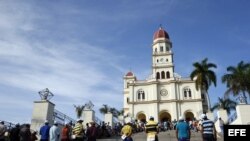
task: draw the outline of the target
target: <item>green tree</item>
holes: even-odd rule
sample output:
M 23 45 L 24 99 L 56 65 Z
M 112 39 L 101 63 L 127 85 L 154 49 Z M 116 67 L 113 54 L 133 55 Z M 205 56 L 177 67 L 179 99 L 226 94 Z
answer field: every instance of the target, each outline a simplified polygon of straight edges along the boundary
M 241 61 L 241 63 L 240 61 L 236 67 L 232 66 L 227 67 L 227 73 L 222 76 L 222 81 L 224 84 L 225 82 L 228 89 L 226 90 L 225 95 L 228 96 L 229 94 L 233 94 L 233 96 L 237 96 L 242 93 L 244 98 L 246 98 L 246 93 L 250 94 L 249 91 L 250 93 L 250 64 L 248 63 L 244 63 L 244 61 Z
M 195 80 L 195 85 L 197 90 L 201 90 L 201 93 L 205 95 L 206 97 L 208 108 L 209 111 L 211 106 L 210 103 L 210 99 L 208 94 L 208 90 L 210 86 L 213 82 L 214 86 L 216 86 L 216 76 L 213 70 L 210 69 L 213 68 L 217 68 L 217 66 L 216 65 L 212 63 L 208 63 L 208 59 L 206 58 L 201 61 L 202 62 L 197 62 L 193 63 L 194 69 L 191 73 L 190 76 L 192 80 Z
M 83 110 L 85 106 L 81 105 L 75 106 L 77 105 L 74 105 L 77 117 L 78 118 L 80 118 L 82 114 Z
M 226 110 L 228 115 L 230 115 L 231 110 L 235 110 L 237 104 L 238 103 L 228 98 L 222 98 L 218 97 L 218 102 L 214 104 L 214 105 L 211 109 L 211 111 L 214 111 L 215 109 L 220 110 L 218 109 L 222 109 Z

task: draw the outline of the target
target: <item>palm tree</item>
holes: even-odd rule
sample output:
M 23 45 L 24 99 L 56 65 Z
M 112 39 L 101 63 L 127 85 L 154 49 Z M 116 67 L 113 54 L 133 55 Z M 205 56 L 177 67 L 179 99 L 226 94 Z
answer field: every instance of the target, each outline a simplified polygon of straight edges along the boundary
M 247 91 L 250 97 L 250 67 L 249 67 L 246 72 L 246 80 L 247 78 L 246 83 L 247 87 Z
M 230 115 L 231 110 L 235 110 L 237 104 L 238 103 L 228 98 L 222 98 L 218 97 L 218 102 L 216 103 L 215 104 L 211 109 L 211 111 L 214 111 L 215 109 L 220 110 L 218 109 L 222 109 L 226 110 L 228 115 Z
M 227 96 L 231 93 L 234 95 L 232 96 L 237 96 L 242 92 L 244 98 L 246 98 L 246 93 L 247 91 L 250 95 L 250 77 L 250 63 L 244 63 L 242 60 L 241 63 L 240 61 L 236 67 L 232 66 L 227 67 L 227 69 L 228 73 L 223 75 L 222 78 L 222 82 L 225 83 L 226 83 L 228 89 L 227 90 L 225 93 L 225 96 Z M 246 101 L 247 103 L 247 100 Z
M 207 102 L 208 108 L 209 111 L 210 109 L 210 101 L 208 93 L 209 86 L 213 83 L 215 87 L 216 85 L 216 76 L 213 70 L 210 69 L 213 68 L 217 68 L 217 66 L 215 64 L 206 62 L 209 60 L 206 58 L 201 61 L 202 62 L 197 62 L 193 63 L 193 65 L 195 69 L 191 72 L 190 76 L 193 81 L 195 78 L 195 84 L 196 90 L 201 90 L 202 93 L 205 94 Z
M 105 114 L 111 111 L 110 110 L 110 109 L 108 105 L 104 104 L 103 103 L 103 107 L 99 109 L 100 113 Z
M 123 117 L 124 113 L 124 109 L 120 109 L 122 110 L 118 111 L 118 116 L 122 115 Z
M 119 114 L 119 112 L 116 108 L 112 107 L 114 108 L 110 108 L 110 112 L 112 113 L 115 118 L 118 118 Z
M 74 105 L 77 117 L 78 118 L 80 118 L 82 114 L 83 110 L 85 106 L 83 105 L 77 105 L 79 106 Z

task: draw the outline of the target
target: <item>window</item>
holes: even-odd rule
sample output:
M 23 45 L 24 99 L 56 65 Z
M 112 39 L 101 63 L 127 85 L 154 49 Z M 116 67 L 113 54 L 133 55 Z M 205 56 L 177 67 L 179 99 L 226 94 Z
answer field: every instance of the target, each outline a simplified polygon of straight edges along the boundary
M 160 52 L 163 52 L 163 46 L 160 46 Z
M 158 71 L 156 74 L 156 79 L 160 79 L 160 73 Z
M 204 101 L 205 97 L 203 93 L 202 92 L 201 97 Z
M 169 47 L 166 46 L 166 51 L 169 51 Z
M 140 88 L 137 92 L 137 100 L 140 101 L 145 100 L 145 92 L 141 89 Z
M 157 60 L 157 64 L 159 62 L 158 58 Z
M 187 96 L 187 93 L 184 89 L 184 98 L 188 97 Z
M 127 96 L 127 104 L 129 102 L 129 98 Z
M 170 78 L 170 72 L 168 70 L 166 73 L 166 78 Z
M 155 48 L 155 52 L 157 52 L 157 48 Z
M 161 73 L 162 79 L 165 79 L 165 72 L 163 70 Z
M 184 88 L 184 99 L 191 99 L 192 95 L 191 90 L 190 88 Z

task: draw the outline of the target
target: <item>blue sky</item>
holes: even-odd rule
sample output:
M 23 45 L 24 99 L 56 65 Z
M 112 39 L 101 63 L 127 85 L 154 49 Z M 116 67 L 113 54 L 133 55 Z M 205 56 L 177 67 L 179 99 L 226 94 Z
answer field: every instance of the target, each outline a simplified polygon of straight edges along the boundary
M 56 109 L 74 118 L 76 117 L 73 105 L 82 105 L 90 100 L 94 103 L 97 116 L 102 119 L 104 117 L 97 111 L 104 103 L 121 110 L 123 105 L 123 77 L 129 70 L 133 71 L 139 80 L 144 80 L 151 72 L 151 47 L 153 35 L 160 25 L 169 33 L 173 45 L 175 72 L 184 77 L 188 77 L 193 68 L 192 64 L 207 57 L 209 61 L 216 64 L 218 68 L 214 70 L 217 75 L 217 87 L 210 87 L 209 92 L 212 104 L 217 102 L 218 97 L 223 95 L 226 89 L 225 84 L 221 84 L 221 76 L 225 73 L 228 66 L 235 66 L 242 60 L 246 62 L 250 62 L 250 12 L 249 8 L 250 2 L 246 0 L 237 1 L 233 0 L 206 0 L 202 1 L 196 0 L 159 0 L 155 1 L 149 0 L 104 0 L 73 0 L 45 0 L 41 1 L 31 0 L 22 1 L 14 0 L 0 1 L 0 94 L 1 98 L 0 119 L 16 123 L 30 122 L 32 113 L 33 102 L 40 99 L 38 92 L 47 87 L 55 96 L 50 100 L 56 104 Z

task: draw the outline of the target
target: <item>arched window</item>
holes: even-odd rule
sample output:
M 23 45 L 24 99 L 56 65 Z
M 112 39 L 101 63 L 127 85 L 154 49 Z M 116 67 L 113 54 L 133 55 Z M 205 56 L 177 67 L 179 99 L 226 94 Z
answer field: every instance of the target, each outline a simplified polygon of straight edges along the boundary
M 187 93 L 184 89 L 184 98 L 187 98 Z
M 165 72 L 163 71 L 162 70 L 161 75 L 162 79 L 165 79 Z
M 157 61 L 158 62 L 159 62 L 158 58 Z
M 155 52 L 157 52 L 157 48 L 155 48 Z
M 192 95 L 191 89 L 189 88 L 184 88 L 183 95 L 185 100 L 186 99 L 191 99 Z
M 140 88 L 137 92 L 137 100 L 140 101 L 145 100 L 145 92 L 141 89 Z
M 156 79 L 160 79 L 160 73 L 158 71 L 156 74 Z
M 189 89 L 188 93 L 190 98 L 192 97 L 191 90 Z
M 170 78 L 170 72 L 168 70 L 166 73 L 166 78 Z

